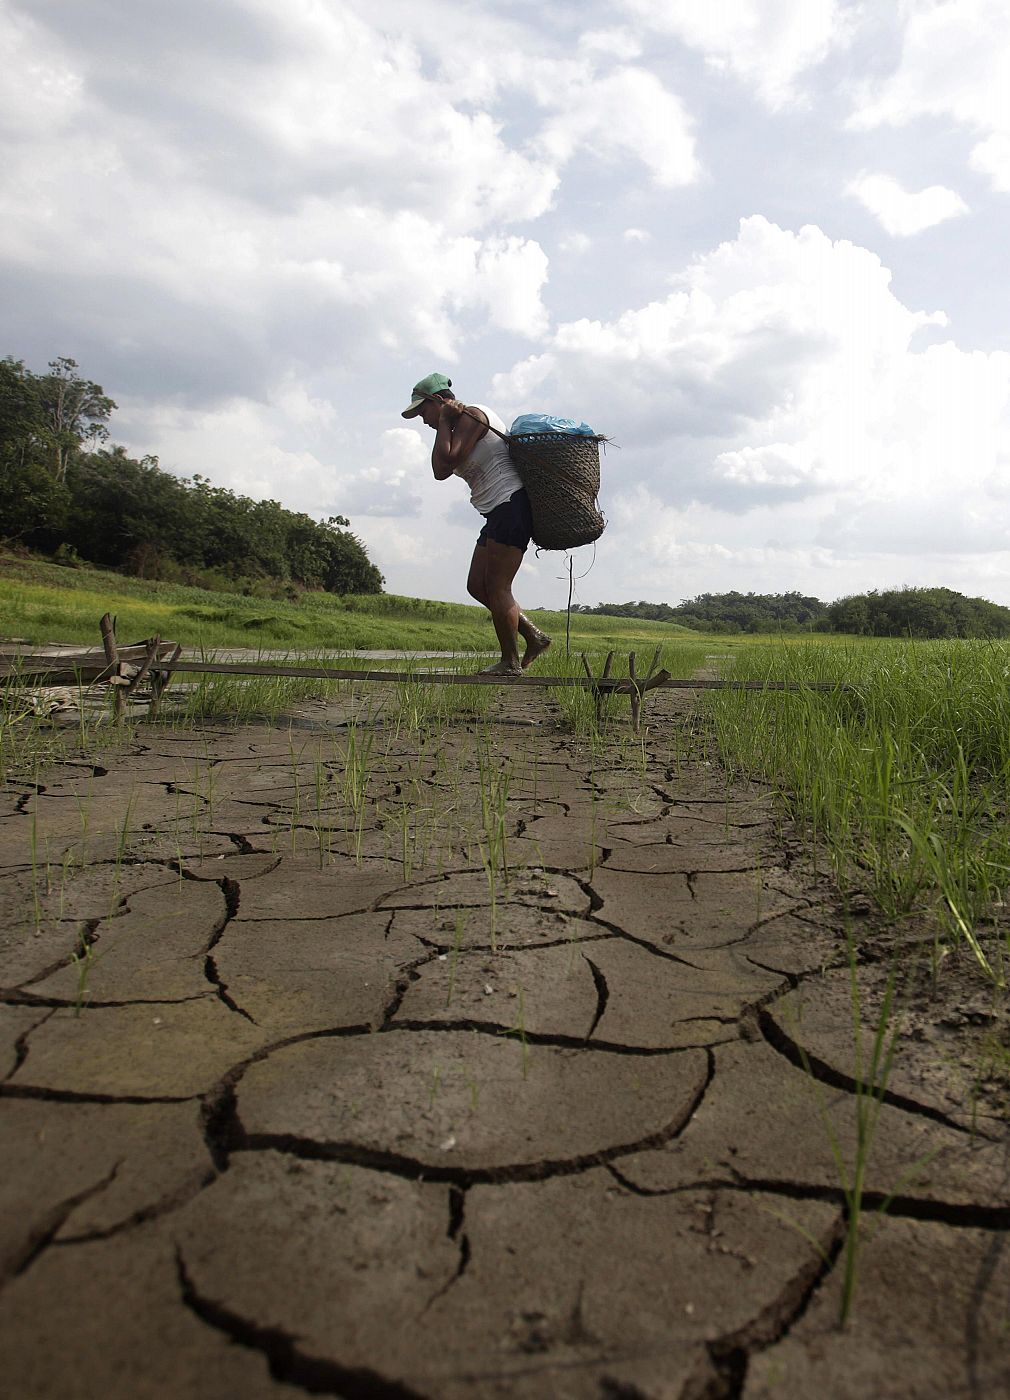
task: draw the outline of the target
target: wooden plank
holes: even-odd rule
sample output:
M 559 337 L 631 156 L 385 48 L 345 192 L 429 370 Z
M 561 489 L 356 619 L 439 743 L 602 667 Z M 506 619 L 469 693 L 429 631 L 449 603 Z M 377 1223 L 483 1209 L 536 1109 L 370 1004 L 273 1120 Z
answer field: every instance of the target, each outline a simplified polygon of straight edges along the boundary
M 103 648 L 90 648 L 79 651 L 67 651 L 48 653 L 19 652 L 15 650 L 0 652 L 0 680 L 7 678 L 37 678 L 43 676 L 62 677 L 57 683 L 74 683 L 77 679 L 93 680 L 111 673 Z M 117 648 L 119 660 L 135 664 L 143 664 L 150 644 L 145 642 Z M 171 642 L 159 643 L 158 659 L 169 656 L 175 647 Z
M 859 688 L 847 682 L 816 682 L 704 679 L 669 679 L 661 683 L 661 688 L 705 690 L 724 690 L 785 691 L 797 692 L 808 691 L 830 693 L 855 691 Z
M 179 660 L 171 666 L 172 672 L 208 673 L 253 676 L 276 676 L 344 681 L 355 680 L 392 683 L 446 685 L 492 685 L 598 689 L 627 693 L 633 688 L 643 688 L 646 683 L 628 678 L 598 678 L 535 676 L 525 675 L 512 677 L 448 672 L 410 672 L 327 668 L 269 663 L 260 665 Z M 836 691 L 853 689 L 848 683 L 776 681 L 750 681 L 670 678 L 658 681 L 653 678 L 652 688 L 753 690 Z
M 342 669 L 272 663 L 261 665 L 238 663 L 217 663 L 179 660 L 172 668 L 174 672 L 208 673 L 225 675 L 274 676 L 342 681 L 442 685 L 458 685 L 551 686 L 589 688 L 598 682 L 575 677 L 510 676 L 445 672 L 415 672 L 356 669 Z
M 541 688 L 581 688 L 628 694 L 632 689 L 657 688 L 693 690 L 726 690 L 843 692 L 855 689 L 850 683 L 683 678 L 669 678 L 632 681 L 630 677 L 567 677 L 525 675 L 514 677 L 446 672 L 410 672 L 336 668 L 296 664 L 219 662 L 174 659 L 175 644 L 168 642 L 160 644 L 158 659 L 151 665 L 167 674 L 186 673 L 299 678 L 405 684 L 521 686 Z M 11 658 L 0 657 L 0 679 L 34 681 L 46 676 L 68 684 L 96 679 L 108 674 L 108 664 L 101 652 L 92 651 L 69 655 L 45 657 L 23 653 Z M 118 648 L 119 659 L 143 662 L 148 648 L 142 645 Z M 163 668 L 157 662 L 172 657 Z
M 108 668 L 103 660 L 101 666 L 93 664 L 82 666 L 50 665 L 19 668 L 0 668 L 0 683 L 36 685 L 41 684 L 75 686 L 79 684 L 88 685 L 100 680 L 108 678 Z

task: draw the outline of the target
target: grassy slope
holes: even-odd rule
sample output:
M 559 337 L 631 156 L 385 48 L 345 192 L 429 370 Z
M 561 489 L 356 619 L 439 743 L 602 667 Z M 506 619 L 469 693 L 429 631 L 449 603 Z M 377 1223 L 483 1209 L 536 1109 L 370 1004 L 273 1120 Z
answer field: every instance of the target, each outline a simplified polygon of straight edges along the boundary
M 294 602 L 257 599 L 123 576 L 94 569 L 76 569 L 0 555 L 0 633 L 36 642 L 72 641 L 98 645 L 100 616 L 107 611 L 116 617 L 119 640 L 129 642 L 158 633 L 189 648 L 235 646 L 327 651 L 397 648 L 413 650 L 494 649 L 494 637 L 484 608 L 382 594 L 344 597 L 308 592 Z M 677 625 L 575 614 L 572 618 L 572 645 L 580 649 L 647 650 L 675 639 L 689 641 L 699 635 Z M 539 625 L 560 639 L 565 634 L 566 614 L 538 610 L 532 614 Z

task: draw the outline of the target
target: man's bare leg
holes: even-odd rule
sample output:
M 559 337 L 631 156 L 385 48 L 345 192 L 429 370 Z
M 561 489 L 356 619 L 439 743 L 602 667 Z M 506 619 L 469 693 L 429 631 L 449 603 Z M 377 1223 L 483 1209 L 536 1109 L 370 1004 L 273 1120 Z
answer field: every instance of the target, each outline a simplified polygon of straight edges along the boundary
M 486 545 L 486 567 L 484 581 L 486 592 L 485 604 L 489 609 L 501 649 L 501 660 L 497 665 L 487 668 L 484 674 L 519 675 L 522 669 L 518 649 L 520 610 L 512 594 L 511 585 L 524 556 L 520 549 L 489 540 Z
M 539 629 L 525 614 L 520 611 L 518 621 L 518 632 L 524 638 L 526 645 L 521 663 L 522 669 L 526 669 L 545 651 L 551 646 L 552 640 L 550 636 Z
M 520 667 L 525 669 L 550 647 L 552 639 L 532 622 L 522 611 L 518 610 L 515 632 L 524 639 L 525 648 Z M 487 545 L 475 547 L 467 584 L 468 590 L 475 599 L 491 610 L 488 588 L 488 566 L 490 557 Z M 511 664 L 506 661 L 504 647 L 502 661 L 488 669 L 493 673 L 503 673 L 513 673 Z M 492 573 L 496 572 L 497 559 L 492 567 Z

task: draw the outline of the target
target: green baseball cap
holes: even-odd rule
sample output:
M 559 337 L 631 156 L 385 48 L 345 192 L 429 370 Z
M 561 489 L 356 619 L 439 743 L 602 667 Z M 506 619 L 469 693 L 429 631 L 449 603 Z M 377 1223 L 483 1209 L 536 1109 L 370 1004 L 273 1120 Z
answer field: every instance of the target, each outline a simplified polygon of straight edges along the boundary
M 451 388 L 451 380 L 442 373 L 432 373 L 413 386 L 410 406 L 401 413 L 404 418 L 411 418 L 418 415 L 425 400 Z

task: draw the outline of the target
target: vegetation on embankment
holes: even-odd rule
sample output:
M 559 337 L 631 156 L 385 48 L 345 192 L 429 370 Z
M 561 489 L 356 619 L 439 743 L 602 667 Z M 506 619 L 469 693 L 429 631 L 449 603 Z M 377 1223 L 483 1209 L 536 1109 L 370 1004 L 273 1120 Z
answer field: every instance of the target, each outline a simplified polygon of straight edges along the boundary
M 129 642 L 157 634 L 190 648 L 243 647 L 328 652 L 369 649 L 494 651 L 495 643 L 487 612 L 481 607 L 381 594 L 339 596 L 322 592 L 305 592 L 291 600 L 259 599 L 134 578 L 90 568 L 70 568 L 0 553 L 0 631 L 36 643 L 71 641 L 98 645 L 98 619 L 107 611 L 116 616 L 119 640 Z M 572 614 L 571 645 L 574 650 L 639 650 L 646 663 L 657 645 L 692 635 L 682 628 L 647 622 Z M 566 614 L 539 610 L 531 613 L 538 625 L 564 643 Z
M 981 598 L 969 597 L 948 588 L 906 587 L 847 596 L 830 604 L 795 592 L 767 595 L 733 592 L 718 594 L 706 593 L 675 606 L 645 602 L 605 603 L 580 609 L 583 613 L 675 623 L 709 634 L 821 633 L 878 637 L 926 639 L 1010 637 L 1010 609 Z
M 718 594 L 706 593 L 676 605 L 641 601 L 622 603 L 601 603 L 595 606 L 583 605 L 579 610 L 585 614 L 615 616 L 679 624 L 697 631 L 728 634 L 748 633 L 808 632 L 827 615 L 826 605 L 819 599 L 794 592 L 768 595 L 733 592 Z
M 71 358 L 51 361 L 48 374 L 35 374 L 10 356 L 0 361 L 0 540 L 144 577 L 271 596 L 290 586 L 320 588 L 335 592 L 380 592 L 384 580 L 341 515 L 319 521 L 269 500 L 254 500 L 217 486 L 198 474 L 186 480 L 160 469 L 156 456 L 131 459 L 122 447 L 110 444 L 107 423 L 116 405 L 100 386 L 83 378 Z
M 1010 646 L 979 642 L 851 642 L 845 646 L 809 641 L 802 645 L 755 644 L 736 648 L 723 673 L 737 678 L 837 682 L 838 692 L 719 692 L 709 701 L 720 751 L 729 772 L 770 780 L 782 796 L 788 812 L 810 836 L 812 852 L 826 848 L 843 885 L 856 873 L 887 914 L 897 919 L 927 904 L 937 913 L 937 938 L 930 951 L 935 970 L 953 944 L 967 945 L 985 976 L 1002 989 L 1010 976 L 1010 921 L 1005 914 L 1010 882 L 1010 831 L 1006 819 L 1010 782 Z

